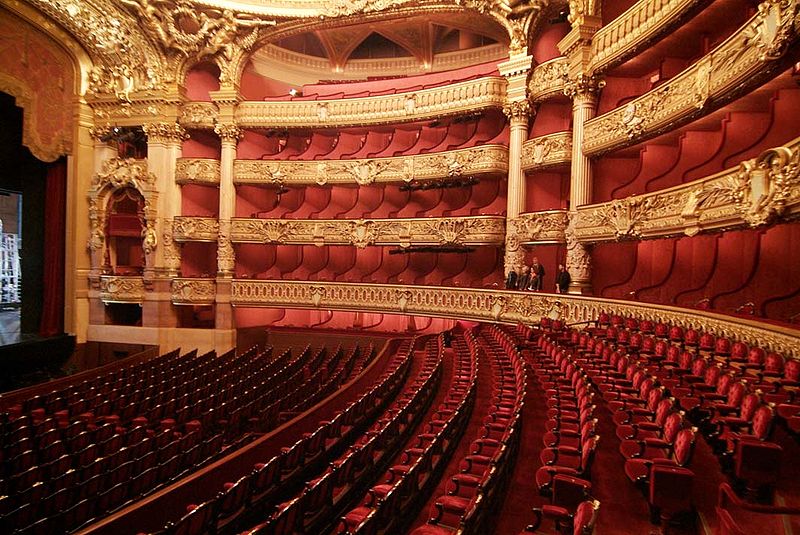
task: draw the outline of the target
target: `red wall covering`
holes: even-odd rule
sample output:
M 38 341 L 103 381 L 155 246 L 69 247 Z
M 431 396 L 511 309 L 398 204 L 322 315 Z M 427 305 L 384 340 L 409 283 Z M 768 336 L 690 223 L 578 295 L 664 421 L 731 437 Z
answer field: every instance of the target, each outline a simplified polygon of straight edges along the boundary
M 800 255 L 800 222 L 779 225 L 763 230 L 743 230 L 687 237 L 630 242 L 599 244 L 593 250 L 593 284 L 596 295 L 612 298 L 630 299 L 692 307 L 704 298 L 708 298 L 713 309 L 723 312 L 732 312 L 738 307 L 748 302 L 755 303 L 757 315 L 780 321 L 787 321 L 800 311 L 800 271 L 795 264 Z

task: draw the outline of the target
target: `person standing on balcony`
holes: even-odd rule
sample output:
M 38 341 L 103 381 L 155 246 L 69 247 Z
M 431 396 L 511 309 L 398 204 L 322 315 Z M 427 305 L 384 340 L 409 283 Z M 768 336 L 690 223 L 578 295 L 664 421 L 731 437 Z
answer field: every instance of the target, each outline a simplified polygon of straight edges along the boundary
M 543 287 L 543 279 L 545 272 L 544 267 L 538 262 L 538 257 L 534 257 L 530 269 L 531 274 L 528 289 L 535 291 L 541 291 Z
M 558 272 L 556 276 L 556 293 L 567 293 L 569 286 L 571 282 L 571 277 L 569 273 L 565 268 L 564 264 L 558 264 Z

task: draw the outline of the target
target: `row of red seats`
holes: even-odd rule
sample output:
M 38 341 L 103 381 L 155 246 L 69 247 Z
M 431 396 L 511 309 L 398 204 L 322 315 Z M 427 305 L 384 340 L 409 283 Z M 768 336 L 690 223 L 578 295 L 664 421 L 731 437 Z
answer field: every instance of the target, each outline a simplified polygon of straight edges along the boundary
M 432 505 L 428 523 L 414 530 L 413 535 L 448 534 L 454 531 L 471 532 L 478 530 L 485 522 L 488 511 L 502 499 L 502 491 L 513 469 L 516 452 L 519 446 L 522 409 L 526 392 L 526 378 L 524 367 L 512 338 L 495 325 L 487 325 L 481 330 L 478 340 L 479 347 L 485 355 L 491 369 L 492 385 L 492 398 L 487 405 L 487 409 L 479 435 L 471 444 L 470 453 L 461 459 L 458 474 L 452 477 L 446 489 L 446 494 L 438 497 Z
M 236 526 L 246 525 L 252 522 L 248 515 L 253 513 L 263 517 L 263 510 L 276 510 L 268 522 L 275 533 L 282 533 L 296 520 L 294 507 L 277 508 L 276 503 L 284 498 L 286 490 L 303 482 L 307 474 L 330 463 L 332 456 L 356 439 L 363 427 L 374 421 L 382 407 L 391 401 L 400 389 L 410 368 L 412 344 L 404 344 L 393 357 L 387 368 L 372 388 L 331 420 L 322 422 L 314 432 L 305 434 L 301 439 L 291 446 L 283 448 L 280 454 L 263 463 L 256 464 L 252 472 L 224 485 L 223 490 L 214 497 L 196 505 L 188 505 L 186 514 L 178 520 L 167 523 L 161 533 L 189 533 L 198 534 L 218 530 L 229 532 Z M 338 474 L 346 480 L 368 463 L 366 457 L 359 457 L 341 467 Z
M 454 351 L 453 373 L 451 383 L 440 387 L 446 389 L 446 395 L 438 407 L 422 425 L 421 430 L 407 444 L 401 454 L 390 462 L 390 467 L 362 499 L 360 505 L 341 518 L 337 532 L 341 534 L 371 534 L 379 532 L 398 532 L 404 530 L 412 518 L 400 512 L 414 511 L 424 502 L 438 483 L 442 471 L 448 462 L 466 427 L 477 391 L 477 362 L 474 335 L 470 330 L 462 336 L 456 336 L 451 340 Z

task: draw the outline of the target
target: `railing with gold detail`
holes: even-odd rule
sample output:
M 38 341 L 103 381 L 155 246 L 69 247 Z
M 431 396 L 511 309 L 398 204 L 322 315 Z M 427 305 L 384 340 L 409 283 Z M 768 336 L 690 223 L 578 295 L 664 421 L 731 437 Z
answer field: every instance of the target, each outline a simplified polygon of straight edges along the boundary
M 567 210 L 549 210 L 520 214 L 518 218 L 509 220 L 507 224 L 514 229 L 514 238 L 522 245 L 566 243 L 565 232 L 568 222 Z
M 485 174 L 505 174 L 508 170 L 508 148 L 502 145 L 484 145 L 479 147 L 468 148 L 429 154 L 384 158 L 325 161 L 236 160 L 234 164 L 234 182 L 238 184 L 280 184 L 284 185 L 329 184 L 352 184 L 367 185 L 373 183 L 393 183 Z
M 236 123 L 242 127 L 266 127 L 277 128 L 300 127 L 336 127 L 402 123 L 439 118 L 443 116 L 469 113 L 488 108 L 502 108 L 506 99 L 506 79 L 498 76 L 491 76 L 430 89 L 384 96 L 308 101 L 268 101 L 260 102 L 248 101 L 238 104 L 235 116 Z
M 535 323 L 543 317 L 560 318 L 569 323 L 594 321 L 601 311 L 699 329 L 718 335 L 731 336 L 743 341 L 796 358 L 800 356 L 800 337 L 797 330 L 745 319 L 734 318 L 710 312 L 660 305 L 567 295 L 480 289 L 307 281 L 234 279 L 231 288 L 231 304 L 242 307 L 315 308 L 330 310 L 369 311 L 513 323 Z
M 216 283 L 214 279 L 192 278 L 173 279 L 171 286 L 171 299 L 173 304 L 184 305 L 196 305 L 211 304 L 215 302 L 216 294 Z
M 105 275 L 100 277 L 100 298 L 103 302 L 110 303 L 143 303 L 145 294 L 145 287 L 143 277 L 139 276 L 109 276 Z
M 604 71 L 631 57 L 650 43 L 678 25 L 695 10 L 710 2 L 708 0 L 639 0 L 623 13 L 598 30 L 592 38 L 591 48 L 592 52 L 589 67 L 590 72 Z
M 220 181 L 220 161 L 215 159 L 205 158 L 176 158 L 175 179 L 177 183 L 186 184 L 218 185 Z
M 373 245 L 396 245 L 407 247 L 412 245 L 455 246 L 501 245 L 505 238 L 505 218 L 501 216 L 477 216 L 471 217 L 420 218 L 414 219 L 333 220 L 303 220 L 234 218 L 231 223 L 231 242 L 238 243 L 308 244 L 326 245 L 351 245 L 361 248 Z
M 558 57 L 542 63 L 538 65 L 533 69 L 530 80 L 528 84 L 529 98 L 530 102 L 538 102 L 556 96 L 563 95 L 565 79 L 568 73 L 568 62 L 566 57 Z
M 217 242 L 219 234 L 219 221 L 215 218 L 191 216 L 176 216 L 173 220 L 172 232 L 174 242 Z
M 738 166 L 703 179 L 655 192 L 578 208 L 574 225 L 574 236 L 579 241 L 592 242 L 636 238 L 667 236 L 679 234 L 693 235 L 701 231 L 745 226 L 756 227 L 778 219 L 796 216 L 800 211 L 800 137 L 786 146 L 769 149 L 757 157 L 743 162 Z
M 588 155 L 597 155 L 607 151 L 633 145 L 707 114 L 728 100 L 759 85 L 785 67 L 784 57 L 788 47 L 797 41 L 798 0 L 767 0 L 753 17 L 734 34 L 697 62 L 672 79 L 619 108 L 615 109 L 586 122 L 583 152 Z
M 524 171 L 531 171 L 544 169 L 571 163 L 572 141 L 572 131 L 564 131 L 545 135 L 530 139 L 524 142 L 522 152 L 522 167 Z

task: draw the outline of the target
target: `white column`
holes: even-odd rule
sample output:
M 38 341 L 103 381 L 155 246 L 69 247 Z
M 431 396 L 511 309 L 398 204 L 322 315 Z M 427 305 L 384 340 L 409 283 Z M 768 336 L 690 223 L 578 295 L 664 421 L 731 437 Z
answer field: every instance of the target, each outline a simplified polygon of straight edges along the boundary
M 523 267 L 524 259 L 524 251 L 520 248 L 515 221 L 525 209 L 526 195 L 526 186 L 525 177 L 521 163 L 523 145 L 527 138 L 528 126 L 528 116 L 530 112 L 530 104 L 526 99 L 509 103 L 504 110 L 510 121 L 509 154 L 509 167 L 507 185 L 507 196 L 506 231 L 504 269 L 506 274 L 512 270 L 519 270 Z
M 214 131 L 220 136 L 221 142 L 219 202 L 219 232 L 217 257 L 218 269 L 218 277 L 232 278 L 235 262 L 235 256 L 232 244 L 230 240 L 230 227 L 235 208 L 235 187 L 233 182 L 234 166 L 237 145 L 242 136 L 241 130 L 235 124 L 217 124 Z

